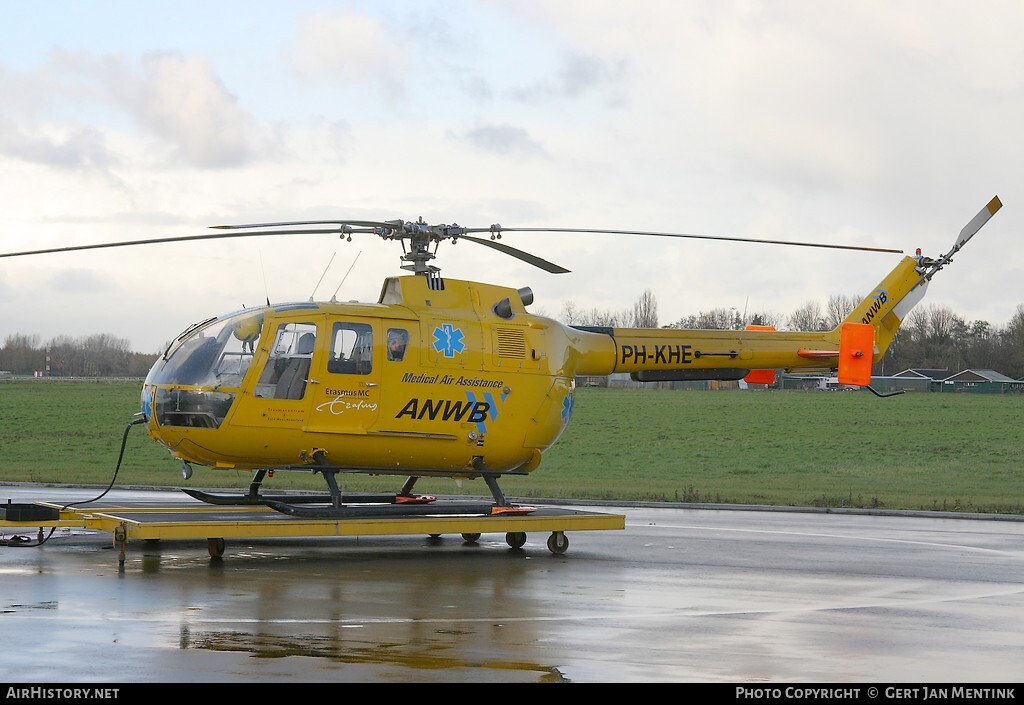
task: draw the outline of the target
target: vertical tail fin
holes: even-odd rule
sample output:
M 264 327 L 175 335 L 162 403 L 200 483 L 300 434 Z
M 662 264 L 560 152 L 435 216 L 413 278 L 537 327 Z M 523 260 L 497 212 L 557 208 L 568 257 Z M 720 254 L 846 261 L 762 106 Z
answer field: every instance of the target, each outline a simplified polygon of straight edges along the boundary
M 875 349 L 874 357 L 876 362 L 890 345 L 907 314 L 925 295 L 928 281 L 918 267 L 918 259 L 906 256 L 846 318 L 844 323 L 870 324 L 874 329 Z
M 871 324 L 875 331 L 875 361 L 879 360 L 893 340 L 900 325 L 912 308 L 924 297 L 931 277 L 952 260 L 952 256 L 1003 206 L 997 195 L 963 228 L 951 250 L 937 260 L 924 257 L 919 254 L 915 257 L 905 257 L 847 318 L 844 323 Z

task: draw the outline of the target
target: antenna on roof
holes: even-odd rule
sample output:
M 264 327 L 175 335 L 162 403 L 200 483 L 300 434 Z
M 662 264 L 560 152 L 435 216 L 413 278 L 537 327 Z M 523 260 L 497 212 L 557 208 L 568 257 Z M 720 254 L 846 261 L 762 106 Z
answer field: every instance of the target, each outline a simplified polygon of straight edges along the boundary
M 331 302 L 334 303 L 337 301 L 336 296 L 341 287 L 344 283 L 355 264 L 361 254 L 362 251 L 359 251 L 350 266 L 345 275 L 342 279 L 333 295 L 332 294 Z
M 309 299 L 310 302 L 313 302 L 316 290 L 319 286 L 327 272 L 337 252 L 331 254 L 332 255 L 321 276 L 313 290 Z
M 262 249 L 259 253 L 262 274 L 263 276 L 267 306 L 271 305 L 269 297 L 269 292 L 266 275 L 264 262 L 262 256 Z

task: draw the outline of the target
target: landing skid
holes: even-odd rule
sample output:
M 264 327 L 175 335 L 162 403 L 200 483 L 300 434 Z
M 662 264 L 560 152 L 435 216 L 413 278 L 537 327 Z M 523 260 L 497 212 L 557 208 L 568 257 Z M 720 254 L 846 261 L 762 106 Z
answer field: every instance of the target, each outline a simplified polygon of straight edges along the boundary
M 266 501 L 267 506 L 277 511 L 293 516 L 307 518 L 357 518 L 456 515 L 494 516 L 515 513 L 527 514 L 536 511 L 531 507 L 499 508 L 490 503 L 481 502 L 471 503 L 460 502 L 425 504 L 384 504 L 336 506 L 319 506 L 297 505 L 284 502 Z
M 196 499 L 212 505 L 237 506 L 267 505 L 271 503 L 308 504 L 332 503 L 332 498 L 329 494 L 315 495 L 258 495 L 240 494 L 236 495 L 216 494 L 189 488 L 180 488 L 183 492 Z M 348 494 L 342 495 L 342 503 L 386 503 L 395 502 L 398 496 L 394 493 L 387 494 Z M 422 496 L 423 500 L 431 499 Z
M 532 513 L 536 510 L 532 507 L 520 506 L 509 503 L 498 486 L 496 476 L 486 475 L 484 479 L 494 498 L 494 503 L 474 502 L 455 502 L 437 503 L 434 496 L 413 494 L 412 489 L 419 477 L 410 475 L 399 492 L 380 494 L 343 494 L 338 486 L 336 475 L 342 469 L 325 467 L 316 471 L 322 474 L 331 493 L 324 495 L 265 495 L 260 492 L 262 483 L 269 470 L 264 468 L 255 472 L 246 493 L 235 495 L 217 494 L 194 489 L 181 488 L 186 494 L 205 503 L 224 506 L 243 506 L 262 505 L 291 516 L 314 518 L 378 517 L 444 515 L 503 516 Z

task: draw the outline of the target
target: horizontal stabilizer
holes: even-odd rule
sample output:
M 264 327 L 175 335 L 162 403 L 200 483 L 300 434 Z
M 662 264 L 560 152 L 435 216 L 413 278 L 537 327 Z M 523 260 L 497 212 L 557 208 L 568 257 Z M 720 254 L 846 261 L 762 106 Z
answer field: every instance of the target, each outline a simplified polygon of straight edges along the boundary
M 752 370 L 743 380 L 749 384 L 763 384 L 770 385 L 775 382 L 775 370 L 771 369 L 763 369 L 761 370 Z
M 840 356 L 840 351 L 836 350 L 815 350 L 801 349 L 796 353 L 801 357 L 812 359 L 831 358 Z

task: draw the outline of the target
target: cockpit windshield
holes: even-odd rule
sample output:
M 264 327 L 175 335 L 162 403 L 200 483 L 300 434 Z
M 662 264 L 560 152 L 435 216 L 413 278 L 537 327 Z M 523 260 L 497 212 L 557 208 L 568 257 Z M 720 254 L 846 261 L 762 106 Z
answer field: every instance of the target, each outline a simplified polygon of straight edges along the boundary
M 178 337 L 151 369 L 143 388 L 142 409 L 147 421 L 153 413 L 160 425 L 217 429 L 232 406 L 252 361 L 263 327 L 263 313 L 244 310 L 233 314 L 196 325 Z
M 146 384 L 172 384 L 206 386 L 221 388 L 235 388 L 239 386 L 250 364 L 263 327 L 263 317 L 261 313 L 243 310 L 192 329 L 191 333 L 183 334 L 151 370 Z

